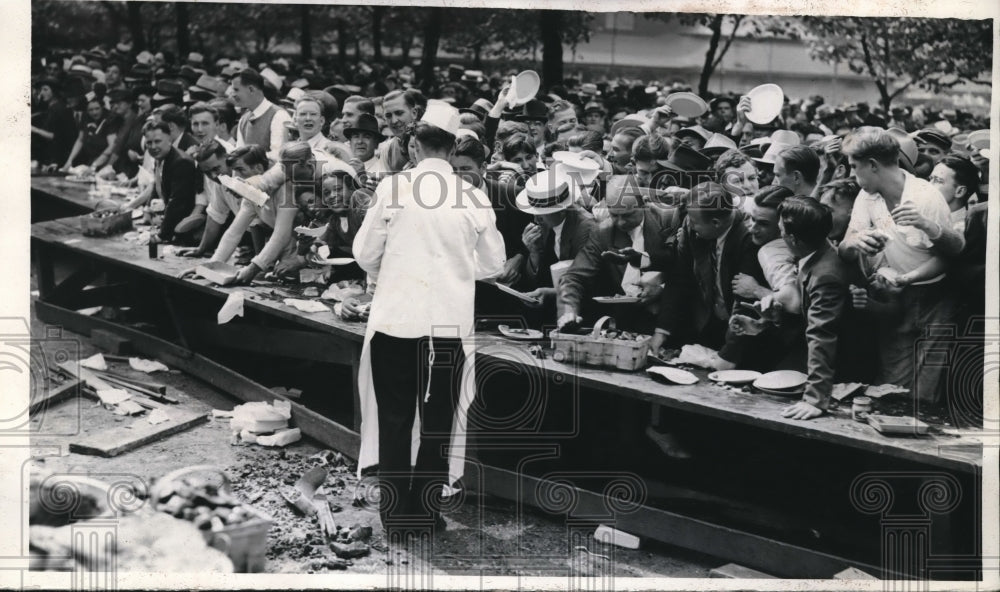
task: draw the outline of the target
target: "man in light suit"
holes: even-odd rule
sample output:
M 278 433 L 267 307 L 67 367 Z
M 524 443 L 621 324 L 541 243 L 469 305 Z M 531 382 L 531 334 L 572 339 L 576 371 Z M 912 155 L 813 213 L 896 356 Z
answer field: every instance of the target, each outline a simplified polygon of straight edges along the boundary
M 805 420 L 823 415 L 828 406 L 833 386 L 842 316 L 846 305 L 850 300 L 848 273 L 844 264 L 827 238 L 832 226 L 832 214 L 828 208 L 810 197 L 795 197 L 784 200 L 778 207 L 780 232 L 797 261 L 799 269 L 797 280 L 800 287 L 802 310 L 806 325 L 805 332 L 807 347 L 807 381 L 802 400 L 784 409 L 781 413 L 783 417 Z

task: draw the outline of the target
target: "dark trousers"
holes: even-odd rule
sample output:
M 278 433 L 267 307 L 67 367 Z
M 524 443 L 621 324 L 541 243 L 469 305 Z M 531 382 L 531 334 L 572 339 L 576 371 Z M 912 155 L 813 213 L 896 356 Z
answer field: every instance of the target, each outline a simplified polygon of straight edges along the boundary
M 376 332 L 370 343 L 373 383 L 378 409 L 379 441 L 379 481 L 381 492 L 380 514 L 385 528 L 431 525 L 437 516 L 441 487 L 447 484 L 448 472 L 447 447 L 450 441 L 453 419 L 459 395 L 465 359 L 461 338 L 399 338 Z M 415 414 L 419 409 L 421 440 L 415 466 L 411 468 L 411 435 Z M 434 354 L 433 364 L 428 363 L 432 347 Z

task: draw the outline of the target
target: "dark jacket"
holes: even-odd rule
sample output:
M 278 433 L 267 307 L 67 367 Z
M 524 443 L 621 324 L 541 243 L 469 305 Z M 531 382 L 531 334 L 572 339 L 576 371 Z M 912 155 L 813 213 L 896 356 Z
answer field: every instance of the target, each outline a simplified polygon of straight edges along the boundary
M 690 329 L 699 334 L 705 329 L 713 315 L 714 287 L 715 278 L 711 263 L 711 253 L 716 247 L 716 240 L 699 238 L 691 229 L 689 223 L 684 223 L 677 234 L 677 252 L 674 267 L 667 274 L 659 318 L 657 326 L 674 334 Z M 731 312 L 734 302 L 732 279 L 739 273 L 750 275 L 761 285 L 767 285 L 757 257 L 758 247 L 754 244 L 741 212 L 736 210 L 730 231 L 726 238 L 719 263 L 722 294 L 726 310 Z M 725 343 L 719 354 L 728 361 L 737 362 L 739 357 L 738 342 L 733 335 L 727 333 Z
M 822 410 L 828 407 L 837 367 L 838 340 L 841 330 L 842 317 L 850 301 L 848 271 L 834 248 L 825 242 L 822 247 L 811 255 L 802 268 L 798 276 L 804 321 L 807 352 L 807 380 L 803 400 Z
M 518 254 L 527 252 L 520 238 L 526 226 L 532 222 L 532 216 L 521 211 L 516 205 L 515 201 L 518 190 L 513 183 L 501 183 L 495 180 L 484 178 L 484 183 L 481 189 L 486 193 L 490 200 L 496 216 L 496 225 L 504 239 L 507 258 L 509 259 Z
M 130 178 L 135 177 L 139 168 L 139 163 L 132 161 L 128 155 L 128 151 L 132 150 L 142 155 L 142 130 L 144 123 L 144 117 L 130 109 L 121 122 L 112 151 L 116 157 L 114 168 L 116 172 L 123 173 Z
M 531 291 L 540 287 L 553 287 L 550 266 L 557 262 L 573 260 L 586 245 L 597 226 L 596 221 L 590 213 L 575 204 L 566 210 L 566 216 L 560 237 L 558 258 L 554 246 L 555 234 L 554 230 L 547 230 L 543 238 L 541 258 L 538 265 L 538 269 L 532 270 L 527 255 L 522 266 L 522 279 L 516 284 L 517 289 L 524 291 Z M 520 242 L 520 236 L 516 239 Z
M 193 209 L 196 195 L 200 189 L 201 176 L 193 160 L 186 156 L 175 147 L 171 147 L 163 161 L 162 180 L 163 199 L 166 205 L 160 232 L 160 239 L 165 242 L 171 240 L 174 235 L 174 229 L 178 223 L 190 214 Z
M 601 256 L 602 252 L 633 246 L 631 237 L 617 228 L 611 218 L 602 221 L 592 233 L 588 242 L 576 255 L 571 266 L 563 275 L 559 289 L 560 301 L 580 312 L 585 298 L 596 296 L 609 296 L 623 293 L 621 284 L 626 268 L 625 264 L 606 261 Z M 673 238 L 681 224 L 681 215 L 679 210 L 649 204 L 645 209 L 643 224 L 644 250 L 649 254 L 650 266 L 644 270 L 659 271 L 670 268 L 675 254 Z M 563 238 L 567 235 L 564 229 Z

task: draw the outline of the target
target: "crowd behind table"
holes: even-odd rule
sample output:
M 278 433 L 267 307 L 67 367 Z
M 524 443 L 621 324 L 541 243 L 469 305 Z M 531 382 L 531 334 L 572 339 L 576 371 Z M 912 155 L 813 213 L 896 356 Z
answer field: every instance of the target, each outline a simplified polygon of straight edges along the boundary
M 355 240 L 378 188 L 392 183 L 393 174 L 421 169 L 416 127 L 430 105 L 448 105 L 461 111 L 449 161 L 455 174 L 488 197 L 507 258 L 501 272 L 489 280 L 525 294 L 521 300 L 479 283 L 476 316 L 517 314 L 531 326 L 574 328 L 611 313 L 621 329 L 652 335 L 653 351 L 695 343 L 711 348 L 714 369 L 798 369 L 809 375 L 803 399 L 784 410 L 784 416 L 807 420 L 825 413 L 835 381 L 901 385 L 923 404 L 944 405 L 949 394 L 941 364 L 913 353 L 927 326 L 952 323 L 960 335 L 969 319 L 984 315 L 989 120 L 959 111 L 897 106 L 888 113 L 866 103 L 832 106 L 818 96 L 784 98 L 773 120 L 753 124 L 755 103 L 745 92 L 707 97 L 702 115 L 680 116 L 673 99 L 690 89 L 677 82 L 569 79 L 525 99 L 510 88 L 512 72 L 487 73 L 450 66 L 440 69 L 426 93 L 416 89 L 412 70 L 362 65 L 345 76 L 324 70 L 316 61 L 299 63 L 283 58 L 253 64 L 231 57 L 137 52 L 122 44 L 70 55 L 42 54 L 33 80 L 32 157 L 36 168 L 126 180 L 140 192 L 124 208 L 155 211 L 158 230 L 153 240 L 177 245 L 185 256 L 238 264 L 237 284 L 266 273 L 295 278 L 325 244 L 331 258 L 356 256 Z M 336 268 L 331 282 L 356 279 L 370 296 L 343 302 L 341 316 L 364 321 L 377 281 L 356 264 Z M 238 179 L 267 198 L 255 201 L 221 184 Z M 597 304 L 595 297 L 632 297 L 629 304 Z M 668 434 L 658 434 L 665 453 L 672 449 Z

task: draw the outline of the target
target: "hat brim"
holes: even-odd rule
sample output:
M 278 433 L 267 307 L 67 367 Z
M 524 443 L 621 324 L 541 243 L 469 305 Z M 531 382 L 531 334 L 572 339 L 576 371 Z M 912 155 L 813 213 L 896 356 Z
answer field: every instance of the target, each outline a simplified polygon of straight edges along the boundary
M 369 129 L 359 128 L 347 128 L 342 131 L 344 137 L 349 140 L 351 136 L 357 133 L 366 133 L 374 135 L 377 139 L 384 140 L 385 136 L 379 132 L 374 131 Z
M 535 117 L 520 115 L 515 115 L 514 120 L 520 122 L 526 122 L 537 121 L 542 123 L 546 123 L 549 119 L 546 117 Z
M 527 190 L 523 189 L 515 198 L 515 205 L 522 211 L 528 214 L 537 215 L 544 215 L 558 212 L 567 209 L 573 205 L 576 193 L 573 189 L 569 190 L 565 199 L 554 206 L 546 207 L 532 207 L 528 201 Z

